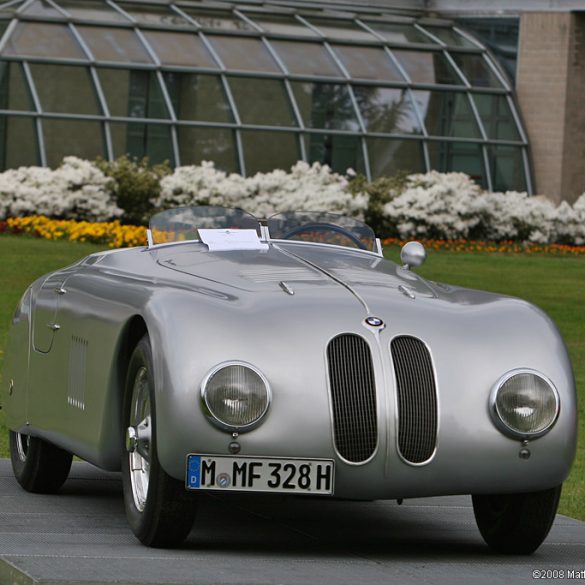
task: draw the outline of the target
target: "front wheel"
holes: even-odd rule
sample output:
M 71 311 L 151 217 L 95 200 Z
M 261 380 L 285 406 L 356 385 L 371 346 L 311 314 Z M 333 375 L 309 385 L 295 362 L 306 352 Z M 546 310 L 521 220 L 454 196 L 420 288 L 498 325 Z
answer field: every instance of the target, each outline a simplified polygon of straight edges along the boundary
M 66 480 L 69 474 L 72 462 L 71 454 L 42 439 L 10 430 L 9 437 L 10 454 L 12 466 L 15 477 L 20 485 L 27 491 L 35 493 L 52 494 L 57 492 Z
M 531 554 L 540 546 L 548 534 L 554 521 L 560 497 L 562 485 L 550 489 L 536 492 L 513 494 L 491 495 L 474 495 L 472 498 L 475 517 L 480 533 L 490 548 L 500 553 L 509 554 Z
M 196 512 L 196 498 L 185 490 L 184 484 L 168 475 L 163 469 L 158 459 L 156 441 L 156 414 L 155 409 L 152 353 L 148 336 L 144 336 L 136 347 L 130 359 L 124 401 L 123 416 L 125 435 L 122 457 L 122 473 L 125 509 L 130 526 L 136 537 L 145 545 L 155 547 L 169 547 L 179 545 L 190 532 Z

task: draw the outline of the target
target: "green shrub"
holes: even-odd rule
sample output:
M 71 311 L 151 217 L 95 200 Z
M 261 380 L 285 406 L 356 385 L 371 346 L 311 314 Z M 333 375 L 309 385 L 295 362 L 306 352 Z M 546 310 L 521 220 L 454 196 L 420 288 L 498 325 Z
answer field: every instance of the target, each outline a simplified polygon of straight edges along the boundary
M 399 171 L 394 175 L 389 177 L 383 176 L 369 183 L 366 177 L 362 175 L 358 175 L 350 181 L 348 188 L 352 194 L 365 193 L 369 195 L 369 203 L 367 208 L 364 213 L 364 221 L 373 229 L 377 236 L 383 238 L 397 235 L 397 231 L 395 226 L 383 213 L 383 209 L 384 205 L 402 193 L 406 186 L 408 173 L 404 171 Z
M 146 225 L 153 211 L 151 200 L 159 196 L 160 192 L 160 181 L 163 177 L 172 173 L 172 169 L 168 161 L 150 167 L 148 156 L 140 160 L 125 155 L 113 161 L 109 161 L 99 158 L 94 162 L 105 175 L 114 179 L 115 183 L 113 189 L 117 204 L 125 212 L 121 219 L 124 224 Z

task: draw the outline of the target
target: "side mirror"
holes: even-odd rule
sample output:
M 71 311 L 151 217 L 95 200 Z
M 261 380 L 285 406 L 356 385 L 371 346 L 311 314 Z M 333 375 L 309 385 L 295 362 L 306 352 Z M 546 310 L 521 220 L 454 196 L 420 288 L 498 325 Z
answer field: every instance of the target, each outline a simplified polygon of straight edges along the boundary
M 410 241 L 401 248 L 400 258 L 403 264 L 403 268 L 407 270 L 421 266 L 424 262 L 426 258 L 426 251 L 424 247 L 420 242 L 414 241 Z

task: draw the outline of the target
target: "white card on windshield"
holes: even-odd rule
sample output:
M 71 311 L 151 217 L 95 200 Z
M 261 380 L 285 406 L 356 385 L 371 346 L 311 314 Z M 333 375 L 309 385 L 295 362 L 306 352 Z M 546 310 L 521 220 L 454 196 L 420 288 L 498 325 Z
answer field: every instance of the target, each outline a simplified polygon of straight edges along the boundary
M 201 241 L 207 245 L 210 251 L 252 250 L 268 250 L 268 244 L 261 242 L 255 229 L 200 229 L 198 230 Z

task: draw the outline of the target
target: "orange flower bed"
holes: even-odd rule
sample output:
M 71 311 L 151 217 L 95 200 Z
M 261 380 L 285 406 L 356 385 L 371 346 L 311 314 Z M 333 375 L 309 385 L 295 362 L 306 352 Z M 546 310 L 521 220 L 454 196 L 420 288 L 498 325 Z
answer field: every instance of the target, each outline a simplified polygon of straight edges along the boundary
M 0 233 L 18 234 L 23 233 L 50 240 L 64 240 L 86 242 L 106 245 L 111 248 L 141 246 L 146 244 L 146 228 L 142 226 L 123 225 L 117 220 L 110 222 L 94 222 L 51 219 L 45 216 L 28 216 L 8 219 L 0 222 Z M 506 241 L 496 242 L 489 241 L 420 239 L 420 242 L 429 250 L 439 250 L 464 252 L 570 255 L 585 255 L 585 246 L 575 246 L 556 244 L 547 245 L 523 242 Z M 408 241 L 398 238 L 386 238 L 382 242 L 385 247 L 404 245 Z
M 533 254 L 568 255 L 585 255 L 585 246 L 576 246 L 557 244 L 538 244 L 527 242 L 501 241 L 502 242 L 463 240 L 444 240 L 420 239 L 419 241 L 429 250 L 440 250 L 461 252 L 467 252 Z M 382 241 L 384 246 L 402 246 L 408 241 L 397 238 L 387 238 Z
M 119 221 L 105 222 L 94 222 L 67 220 L 57 220 L 42 216 L 30 216 L 26 217 L 10 218 L 4 222 L 0 222 L 0 233 L 10 233 L 14 234 L 23 233 L 50 240 L 63 240 L 95 243 L 106 245 L 111 248 L 139 246 L 146 244 L 146 228 L 142 226 L 121 225 Z

